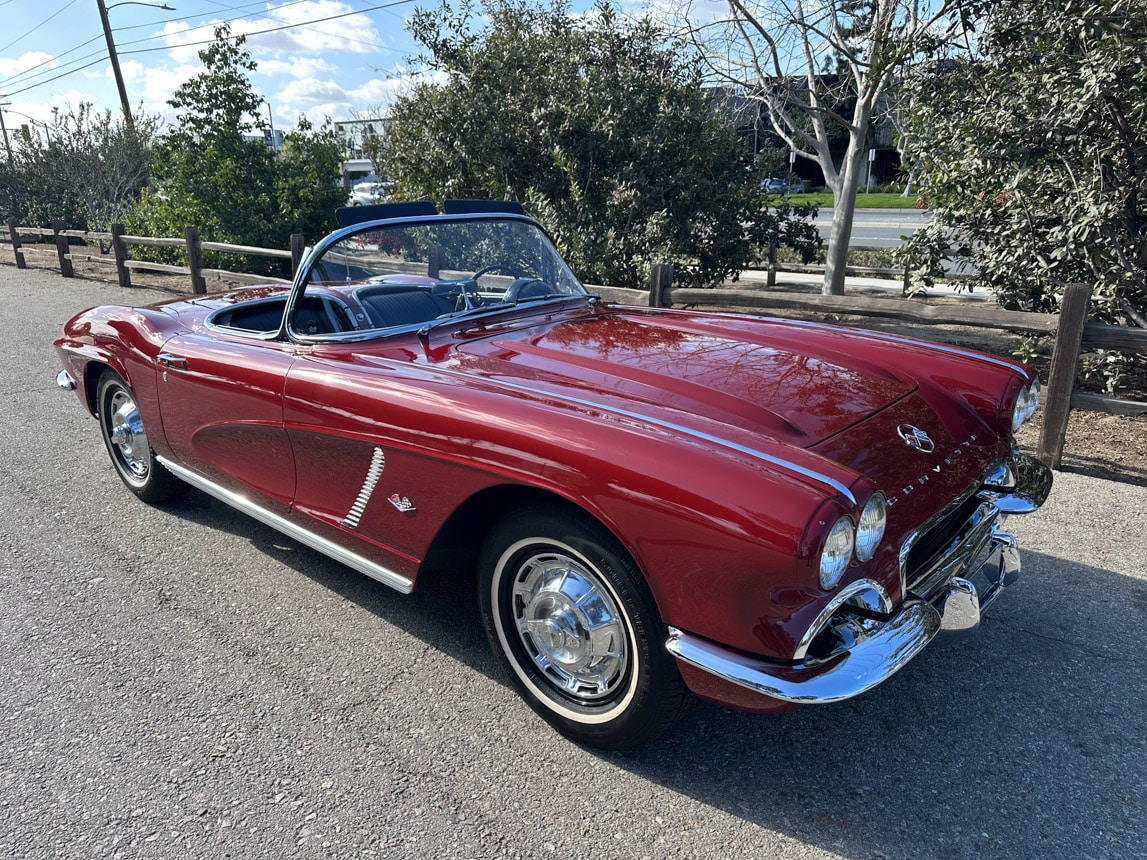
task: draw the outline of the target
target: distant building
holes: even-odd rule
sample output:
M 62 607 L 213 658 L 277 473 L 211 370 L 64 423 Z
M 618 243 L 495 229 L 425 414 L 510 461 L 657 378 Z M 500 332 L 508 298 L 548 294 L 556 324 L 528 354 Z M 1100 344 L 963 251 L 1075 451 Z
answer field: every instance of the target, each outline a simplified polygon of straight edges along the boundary
M 343 144 L 344 152 L 344 161 L 342 167 L 343 184 L 348 187 L 356 181 L 374 173 L 374 167 L 364 151 L 364 144 L 371 139 L 385 138 L 390 120 L 383 118 L 374 118 L 334 122 L 333 127 Z
M 261 142 L 269 148 L 276 152 L 282 152 L 284 148 L 284 133 L 280 130 L 264 129 L 260 132 L 255 132 L 244 134 L 243 138 L 248 141 L 253 142 Z

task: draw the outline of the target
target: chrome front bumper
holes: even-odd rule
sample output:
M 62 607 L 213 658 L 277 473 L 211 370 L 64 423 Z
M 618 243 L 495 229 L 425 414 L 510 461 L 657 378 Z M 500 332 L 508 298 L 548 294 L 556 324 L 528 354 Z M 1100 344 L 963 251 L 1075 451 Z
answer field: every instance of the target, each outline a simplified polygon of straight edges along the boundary
M 1051 485 L 1051 472 L 1036 460 L 1020 456 L 1015 484 L 1005 493 L 990 492 L 981 495 L 990 511 L 977 511 L 954 563 L 935 564 L 920 584 L 928 587 L 921 595 L 910 591 L 898 609 L 887 618 L 872 619 L 877 613 L 840 624 L 853 641 L 846 649 L 825 659 L 805 658 L 786 665 L 729 650 L 708 640 L 671 627 L 666 648 L 680 660 L 717 677 L 776 700 L 802 704 L 830 703 L 850 698 L 881 684 L 908 663 L 941 632 L 963 633 L 977 628 L 982 612 L 1020 576 L 1020 558 L 1014 537 L 999 528 L 1000 514 L 1033 512 L 1045 501 Z

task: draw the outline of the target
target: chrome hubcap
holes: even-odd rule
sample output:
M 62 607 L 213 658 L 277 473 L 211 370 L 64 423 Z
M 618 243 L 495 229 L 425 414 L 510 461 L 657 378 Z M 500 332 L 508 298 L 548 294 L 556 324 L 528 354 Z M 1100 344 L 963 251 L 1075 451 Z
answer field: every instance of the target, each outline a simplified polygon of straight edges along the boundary
M 522 564 L 514 580 L 512 596 L 512 610 L 517 631 L 523 645 L 536 666 L 552 684 L 568 695 L 588 703 L 611 694 L 623 683 L 628 660 L 626 635 L 621 613 L 610 591 L 592 570 L 579 561 L 559 552 L 534 555 Z
M 138 478 L 146 478 L 150 450 L 143 423 L 136 405 L 128 393 L 119 389 L 111 396 L 109 423 L 109 438 L 118 453 L 121 461 L 131 474 Z

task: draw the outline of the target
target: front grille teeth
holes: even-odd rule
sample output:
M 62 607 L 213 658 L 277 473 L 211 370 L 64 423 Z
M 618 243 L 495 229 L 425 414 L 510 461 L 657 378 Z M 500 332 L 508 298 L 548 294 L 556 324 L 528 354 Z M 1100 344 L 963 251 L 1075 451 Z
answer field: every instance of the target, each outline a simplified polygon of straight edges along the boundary
M 370 465 L 359 493 L 354 503 L 346 516 L 342 521 L 342 525 L 349 528 L 356 528 L 385 467 L 385 455 L 381 448 L 376 447 L 373 451 Z

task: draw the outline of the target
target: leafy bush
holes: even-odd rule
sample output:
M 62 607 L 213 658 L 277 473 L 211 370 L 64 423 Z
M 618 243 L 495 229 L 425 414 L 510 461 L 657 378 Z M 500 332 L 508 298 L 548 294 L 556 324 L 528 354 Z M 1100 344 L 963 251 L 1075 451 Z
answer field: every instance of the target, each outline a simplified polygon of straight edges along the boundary
M 759 188 L 765 170 L 748 157 L 733 131 L 702 88 L 698 60 L 648 19 L 626 20 L 605 5 L 589 16 L 570 18 L 562 6 L 539 7 L 517 0 L 490 0 L 482 7 L 487 25 L 474 31 L 470 4 L 416 13 L 410 29 L 428 53 L 423 62 L 436 74 L 395 104 L 384 158 L 392 189 L 401 198 L 493 197 L 522 201 L 552 232 L 565 257 L 587 282 L 642 287 L 653 262 L 673 262 L 680 282 L 706 286 L 736 275 L 772 235 L 801 233 L 788 223 L 800 215 L 789 206 L 774 207 Z
M 931 224 L 916 233 L 910 246 L 920 279 L 930 277 L 944 256 L 968 263 L 1006 308 L 1056 312 L 1064 285 L 1075 282 L 1093 285 L 1095 318 L 1147 325 L 1147 79 L 1147 1 L 1133 0 L 1006 0 L 992 6 L 978 41 L 978 56 L 945 63 L 915 82 L 913 130 L 909 144 L 925 168 L 923 195 L 933 215 Z
M 54 109 L 52 122 L 45 126 L 24 126 L 15 134 L 18 157 L 5 176 L 0 175 L 0 211 L 5 219 L 12 216 L 30 225 L 45 227 L 60 219 L 71 228 L 107 231 L 112 223 L 125 217 L 148 180 L 150 169 L 150 148 L 159 119 L 142 114 L 134 119 L 134 129 L 127 129 L 123 120 L 109 111 L 97 112 L 86 102 L 77 108 L 65 111 Z
M 182 236 L 186 225 L 197 225 L 204 240 L 286 249 L 292 233 L 301 233 L 313 242 L 335 226 L 334 210 L 346 202 L 346 190 L 338 186 L 342 148 L 329 125 L 316 129 L 302 117 L 295 132 L 286 135 L 281 156 L 248 133 L 263 130 L 264 123 L 258 112 L 264 99 L 254 92 L 248 74 L 257 67 L 244 47 L 245 37 L 230 38 L 227 25 L 216 28 L 216 41 L 198 54 L 206 70 L 178 88 L 169 103 L 179 111 L 177 125 L 155 144 L 154 183 L 159 191 L 143 196 L 128 222 L 132 232 L 156 236 Z M 268 258 L 243 258 L 245 268 L 281 274 L 286 265 Z M 207 254 L 204 260 L 211 266 L 225 265 L 227 259 Z

